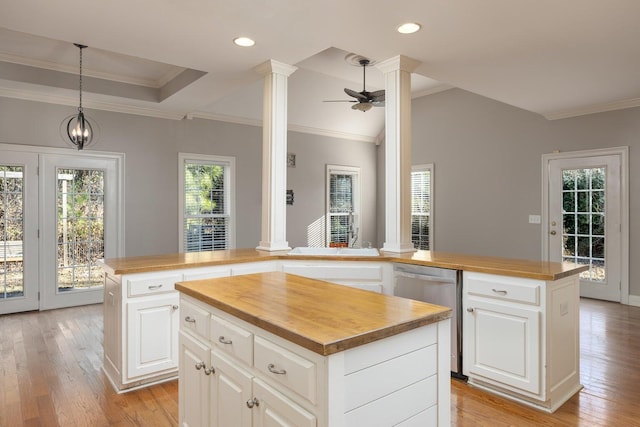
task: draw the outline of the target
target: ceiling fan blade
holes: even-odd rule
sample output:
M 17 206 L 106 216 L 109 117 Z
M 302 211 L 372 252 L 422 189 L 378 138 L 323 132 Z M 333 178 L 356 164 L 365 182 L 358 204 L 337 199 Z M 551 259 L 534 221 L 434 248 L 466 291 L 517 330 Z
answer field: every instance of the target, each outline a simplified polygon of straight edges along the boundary
M 375 91 L 370 93 L 369 96 L 372 101 L 377 102 L 384 102 L 385 100 L 385 91 L 383 90 L 378 90 L 380 91 Z
M 347 88 L 344 89 L 344 90 L 346 94 L 355 98 L 359 100 L 367 102 L 368 101 L 369 101 L 368 97 L 364 95 L 363 94 Z
M 355 103 L 360 101 L 352 100 L 324 100 L 321 102 L 334 103 L 342 103 L 340 102 Z

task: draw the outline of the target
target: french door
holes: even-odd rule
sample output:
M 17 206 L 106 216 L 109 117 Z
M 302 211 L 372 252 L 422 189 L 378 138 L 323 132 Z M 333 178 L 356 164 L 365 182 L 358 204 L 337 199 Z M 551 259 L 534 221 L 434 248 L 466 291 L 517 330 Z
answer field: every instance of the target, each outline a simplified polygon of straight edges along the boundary
M 546 229 L 544 234 L 548 260 L 554 261 L 571 262 L 589 266 L 588 270 L 580 274 L 580 295 L 586 297 L 621 302 L 624 296 L 628 299 L 628 284 L 624 279 L 626 266 L 624 262 L 628 250 L 625 246 L 627 227 L 624 212 L 625 201 L 624 160 L 623 153 L 585 152 L 572 155 L 568 153 L 556 158 L 549 157 L 545 159 L 548 181 Z
M 121 256 L 123 240 L 122 213 L 122 156 L 96 153 L 88 154 L 28 146 L 26 151 L 10 146 L 0 144 L 0 204 L 2 211 L 0 220 L 0 313 L 48 309 L 101 302 L 103 297 L 103 273 L 97 261 L 102 258 Z
M 39 309 L 38 289 L 38 182 L 37 178 L 38 158 L 30 153 L 2 152 L 0 163 L 0 314 Z

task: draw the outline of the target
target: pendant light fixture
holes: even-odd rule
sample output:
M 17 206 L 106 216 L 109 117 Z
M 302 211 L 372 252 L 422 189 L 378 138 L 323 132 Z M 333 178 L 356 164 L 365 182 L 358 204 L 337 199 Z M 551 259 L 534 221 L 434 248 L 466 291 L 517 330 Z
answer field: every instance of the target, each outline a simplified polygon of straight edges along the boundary
M 95 141 L 95 131 L 97 131 L 97 127 L 92 124 L 84 114 L 82 104 L 82 91 L 83 87 L 82 66 L 82 52 L 87 46 L 75 43 L 74 45 L 79 48 L 80 55 L 79 68 L 79 101 L 78 114 L 65 118 L 62 124 L 64 126 L 66 137 L 66 141 L 71 144 L 79 150 L 88 147 L 91 143 Z

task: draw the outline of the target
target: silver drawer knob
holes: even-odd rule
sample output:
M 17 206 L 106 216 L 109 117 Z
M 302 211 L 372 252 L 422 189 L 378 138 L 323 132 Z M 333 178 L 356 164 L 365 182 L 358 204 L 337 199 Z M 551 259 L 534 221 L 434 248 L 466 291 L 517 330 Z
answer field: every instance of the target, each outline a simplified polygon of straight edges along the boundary
M 246 404 L 248 408 L 252 408 L 255 406 L 259 406 L 259 402 L 257 398 L 253 397 L 255 398 L 247 400 Z
M 471 313 L 474 312 L 474 308 L 470 307 L 469 306 L 466 310 Z

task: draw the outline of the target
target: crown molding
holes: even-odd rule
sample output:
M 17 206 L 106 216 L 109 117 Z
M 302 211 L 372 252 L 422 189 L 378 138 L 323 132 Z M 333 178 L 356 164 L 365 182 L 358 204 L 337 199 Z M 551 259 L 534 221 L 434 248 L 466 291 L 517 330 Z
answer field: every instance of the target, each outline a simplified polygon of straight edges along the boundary
M 162 87 L 186 69 L 186 68 L 173 66 L 173 68 L 158 79 L 154 79 L 138 78 L 117 74 L 101 72 L 92 70 L 83 64 L 83 76 L 92 77 L 110 81 L 130 84 L 158 89 Z M 65 73 L 74 74 L 79 74 L 78 64 L 73 66 L 46 61 L 0 52 L 0 62 L 5 62 Z
M 85 99 L 83 102 L 83 108 L 98 110 L 152 117 L 176 120 L 181 120 L 185 116 L 184 112 L 168 111 L 163 111 L 156 109 L 99 101 L 94 101 Z M 24 91 L 4 88 L 0 88 L 0 97 L 4 97 L 59 105 L 74 106 L 78 106 L 78 99 L 60 95 L 42 94 L 35 94 Z
M 556 120 L 603 112 L 612 111 L 630 108 L 639 107 L 640 105 L 640 98 L 634 98 L 626 100 L 595 104 L 582 108 L 569 109 L 543 114 L 544 117 L 549 120 Z

